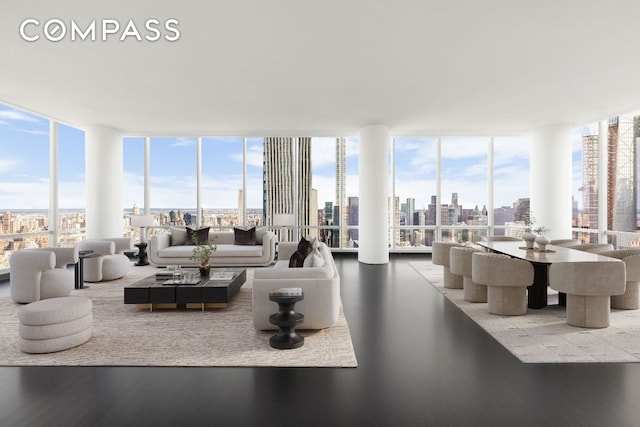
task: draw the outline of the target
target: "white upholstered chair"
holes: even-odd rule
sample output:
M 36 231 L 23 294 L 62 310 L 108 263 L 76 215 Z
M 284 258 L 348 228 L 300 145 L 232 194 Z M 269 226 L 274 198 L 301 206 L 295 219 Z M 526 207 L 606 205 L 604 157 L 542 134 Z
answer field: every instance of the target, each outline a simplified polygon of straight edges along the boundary
M 459 289 L 463 289 L 463 277 L 460 275 L 452 274 L 450 270 L 450 249 L 453 247 L 462 247 L 463 245 L 453 242 L 432 242 L 432 263 L 435 265 L 443 265 L 444 285 L 445 288 Z
M 509 236 L 483 236 L 481 240 L 489 242 L 494 241 L 523 241 L 523 239 L 517 237 Z
M 470 247 L 452 247 L 450 250 L 450 269 L 452 274 L 463 276 L 463 299 L 470 302 L 487 302 L 487 286 L 474 282 L 472 278 L 472 255 L 476 252 L 483 252 L 479 249 Z
M 74 270 L 67 267 L 78 262 L 78 248 L 35 248 L 22 250 L 12 253 L 10 261 L 10 293 L 13 300 L 20 303 L 29 303 L 44 299 L 68 296 L 74 288 Z
M 488 252 L 475 252 L 472 256 L 472 278 L 474 282 L 487 285 L 487 296 L 489 313 L 500 315 L 523 315 L 527 313 L 526 288 L 534 283 L 534 270 L 532 264 L 525 260 L 513 258 L 505 255 Z
M 551 264 L 549 271 L 549 284 L 551 288 L 567 294 L 566 307 L 568 325 L 589 328 L 601 328 L 608 327 L 610 323 L 610 295 L 624 295 L 626 281 L 625 264 L 621 262 L 560 262 Z
M 619 250 L 600 252 L 599 255 L 620 259 L 624 262 L 626 271 L 626 285 L 624 295 L 611 295 L 611 308 L 622 309 L 636 309 L 640 308 L 640 249 L 617 249 Z
M 567 247 L 579 245 L 581 244 L 581 241 L 580 241 L 576 239 L 553 239 L 551 240 L 550 240 L 549 244 L 559 246 L 563 246 Z
M 91 251 L 101 256 L 83 259 L 83 280 L 87 282 L 94 282 L 114 280 L 123 277 L 132 267 L 132 263 L 128 257 L 123 253 L 126 251 L 132 251 L 134 247 L 132 238 L 121 238 L 87 239 L 79 242 L 78 247 L 79 251 Z
M 600 243 L 590 243 L 588 244 L 584 244 L 565 246 L 571 249 L 579 250 L 589 252 L 597 253 L 606 251 L 610 251 L 614 250 L 614 246 L 610 244 Z

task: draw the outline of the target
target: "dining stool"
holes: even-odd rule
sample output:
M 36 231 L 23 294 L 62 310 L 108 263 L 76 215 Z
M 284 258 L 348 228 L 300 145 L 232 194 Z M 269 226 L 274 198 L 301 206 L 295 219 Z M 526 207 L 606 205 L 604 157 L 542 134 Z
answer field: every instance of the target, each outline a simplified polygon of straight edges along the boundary
M 471 247 L 452 247 L 450 250 L 450 269 L 453 275 L 463 275 L 463 300 L 471 302 L 487 302 L 487 286 L 474 282 L 472 276 L 472 255 L 476 252 L 483 252 L 479 249 Z
M 625 291 L 626 274 L 624 262 L 611 262 L 583 261 L 581 262 L 560 262 L 551 264 L 549 271 L 549 285 L 553 289 L 567 294 L 566 303 L 567 322 L 569 325 L 586 328 L 604 328 L 610 325 L 610 301 L 611 295 L 622 295 Z
M 450 268 L 450 249 L 453 247 L 461 247 L 464 245 L 454 242 L 432 242 L 432 263 L 435 265 L 443 265 L 444 286 L 445 288 L 458 289 L 463 289 L 463 276 L 451 273 Z
M 534 270 L 532 265 L 529 261 L 513 258 L 506 255 L 491 253 L 476 252 L 472 254 L 472 278 L 474 282 L 487 285 L 487 293 L 488 309 L 491 314 L 504 315 L 523 315 L 527 313 L 527 304 L 526 291 L 527 287 L 533 284 L 534 276 Z

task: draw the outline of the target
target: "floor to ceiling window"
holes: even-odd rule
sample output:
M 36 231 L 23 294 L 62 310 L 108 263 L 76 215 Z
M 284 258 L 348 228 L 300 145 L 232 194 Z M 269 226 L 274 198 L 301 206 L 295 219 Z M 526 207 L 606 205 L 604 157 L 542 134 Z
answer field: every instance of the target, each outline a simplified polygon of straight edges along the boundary
M 530 167 L 529 163 L 530 149 L 530 140 L 526 137 L 495 137 L 493 141 L 493 211 L 494 235 L 507 235 L 519 237 L 524 230 L 523 225 L 528 218 L 530 205 L 529 190 L 529 177 Z
M 264 159 L 264 138 L 246 138 L 246 194 L 245 199 L 246 207 L 246 226 L 260 226 L 266 224 L 264 214 L 265 210 L 264 203 L 264 187 L 263 183 L 264 177 L 263 165 Z
M 201 195 L 202 225 L 225 227 L 243 226 L 246 210 L 244 205 L 243 184 L 243 146 L 244 142 L 242 137 L 206 137 L 202 139 L 201 178 Z
M 396 247 L 404 248 L 411 247 L 430 247 L 435 238 L 436 212 L 436 192 L 437 138 L 416 138 L 395 138 L 393 144 L 393 156 L 395 164 L 393 169 L 395 173 L 394 188 L 395 194 L 391 218 L 393 218 L 393 242 Z
M 473 137 L 454 138 L 441 138 L 441 194 L 440 207 L 442 223 L 442 240 L 448 240 L 460 242 L 476 242 L 487 233 L 488 177 L 488 158 L 489 138 Z M 473 226 L 481 226 L 485 227 L 474 230 Z
M 12 108 L 0 105 L 0 176 L 0 270 L 8 269 L 10 255 L 14 251 L 28 247 L 45 247 L 50 246 L 49 201 L 49 120 Z
M 84 130 L 61 124 L 58 127 L 58 195 L 59 199 L 58 206 L 58 246 L 65 247 L 75 247 L 79 241 L 86 237 L 86 195 L 85 172 L 85 135 Z
M 197 201 L 196 183 L 196 149 L 197 137 L 152 137 L 150 141 L 150 197 L 151 213 L 155 214 L 159 225 L 178 225 L 195 227 L 197 223 L 196 205 Z
M 574 231 L 574 237 L 586 243 L 595 243 L 599 240 L 596 232 L 591 233 L 585 230 L 598 231 L 598 193 L 599 189 L 598 180 L 598 145 L 599 131 L 597 123 L 592 123 L 573 129 L 571 134 L 572 144 L 572 194 L 573 212 L 572 225 L 574 229 L 582 229 L 586 231 Z

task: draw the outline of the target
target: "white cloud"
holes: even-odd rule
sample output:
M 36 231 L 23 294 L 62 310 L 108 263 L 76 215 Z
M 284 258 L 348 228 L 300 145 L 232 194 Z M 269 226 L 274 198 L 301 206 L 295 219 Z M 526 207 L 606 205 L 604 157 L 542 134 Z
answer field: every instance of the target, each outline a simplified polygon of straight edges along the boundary
M 1 159 L 0 160 L 0 173 L 5 173 L 9 172 L 13 170 L 19 169 L 22 162 L 17 159 L 3 158 Z
M 39 120 L 28 114 L 15 110 L 0 110 L 0 119 L 7 120 L 13 120 L 22 121 L 35 122 Z
M 22 132 L 35 135 L 49 135 L 49 133 L 48 131 L 44 131 L 32 129 L 21 129 L 21 133 Z
M 49 187 L 48 180 L 40 180 L 31 182 L 0 182 L 0 198 L 2 205 L 0 209 L 48 209 L 49 191 Z
M 180 138 L 176 138 L 175 142 L 171 145 L 176 147 L 191 146 L 195 146 L 196 144 L 196 139 L 194 138 L 178 137 Z

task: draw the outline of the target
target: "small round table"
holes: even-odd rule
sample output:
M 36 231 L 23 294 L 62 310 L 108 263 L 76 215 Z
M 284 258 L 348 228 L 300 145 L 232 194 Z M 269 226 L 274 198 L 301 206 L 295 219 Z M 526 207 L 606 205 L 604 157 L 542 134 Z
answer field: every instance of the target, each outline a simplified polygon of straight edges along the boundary
M 279 332 L 274 335 L 270 338 L 270 346 L 277 349 L 294 349 L 303 346 L 304 342 L 304 337 L 299 335 L 295 332 L 295 327 L 304 322 L 304 315 L 293 310 L 296 303 L 304 298 L 304 294 L 300 288 L 279 288 L 271 291 L 269 295 L 270 300 L 279 304 L 279 312 L 272 314 L 269 318 L 270 323 L 278 326 Z

